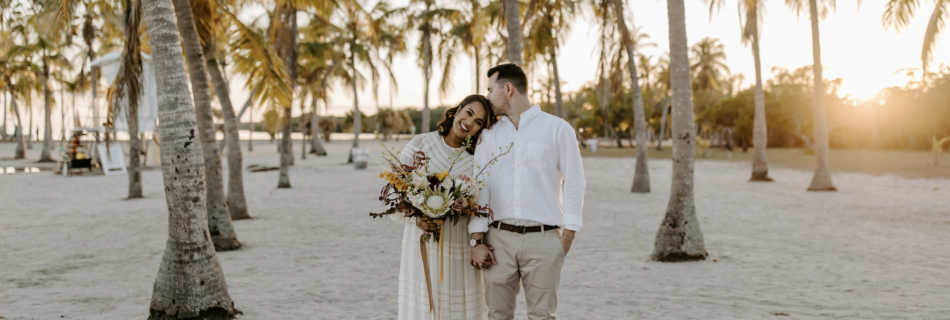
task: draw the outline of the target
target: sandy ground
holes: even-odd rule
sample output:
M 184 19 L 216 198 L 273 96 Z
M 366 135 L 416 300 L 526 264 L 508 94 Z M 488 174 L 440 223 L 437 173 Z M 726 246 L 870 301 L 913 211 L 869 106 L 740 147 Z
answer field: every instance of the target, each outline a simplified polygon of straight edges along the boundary
M 737 162 L 701 161 L 696 164 L 696 204 L 709 255 L 707 261 L 671 264 L 648 262 L 656 231 L 664 212 L 669 193 L 670 161 L 650 160 L 653 194 L 630 194 L 634 159 L 586 157 L 584 161 L 588 184 L 583 226 L 564 266 L 557 314 L 564 319 L 766 319 L 785 314 L 787 319 L 950 319 L 950 252 L 946 245 L 950 227 L 950 180 L 845 174 L 834 175 L 838 193 L 805 193 L 812 173 L 790 169 L 772 169 L 776 183 L 748 183 L 749 165 Z M 376 200 L 381 183 L 376 165 L 360 172 L 345 164 L 347 143 L 336 140 L 328 146 L 331 156 L 301 160 L 296 142 L 297 164 L 291 169 L 293 189 L 276 189 L 277 172 L 245 173 L 246 192 L 253 219 L 234 223 L 243 250 L 218 253 L 236 307 L 245 313 L 240 319 L 395 319 L 401 227 L 388 220 L 372 220 L 367 213 L 380 208 Z M 143 173 L 145 199 L 126 201 L 127 176 L 61 177 L 48 172 L 0 175 L 0 316 L 4 319 L 146 319 L 153 282 L 163 253 L 167 231 L 167 216 L 160 171 L 153 168 Z M 244 165 L 278 165 L 278 158 L 273 144 L 257 141 L 254 153 L 246 153 Z M 12 156 L 14 144 L 0 144 L 0 159 Z M 29 163 L 0 160 L 0 167 Z M 516 318 L 525 319 L 523 298 Z M 28 156 L 37 159 L 38 146 Z M 381 149 L 373 147 L 374 160 Z

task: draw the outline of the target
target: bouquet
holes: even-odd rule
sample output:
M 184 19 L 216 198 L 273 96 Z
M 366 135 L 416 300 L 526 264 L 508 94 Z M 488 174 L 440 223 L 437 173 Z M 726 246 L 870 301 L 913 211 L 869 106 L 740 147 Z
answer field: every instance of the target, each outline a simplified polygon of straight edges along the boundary
M 483 167 L 476 166 L 477 173 L 473 178 L 463 174 L 456 176 L 449 176 L 452 169 L 462 156 L 462 152 L 470 147 L 472 142 L 471 137 L 466 138 L 461 148 L 455 150 L 449 158 L 451 167 L 439 173 L 429 169 L 429 159 L 423 151 L 413 153 L 410 164 L 401 163 L 398 156 L 401 152 L 387 147 L 381 142 L 377 133 L 376 138 L 386 151 L 382 154 L 391 167 L 379 175 L 387 181 L 378 199 L 389 208 L 385 212 L 369 214 L 374 218 L 381 217 L 392 214 L 400 214 L 407 218 L 428 218 L 441 225 L 448 221 L 456 224 L 461 217 L 491 217 L 492 212 L 488 205 L 480 206 L 476 202 L 481 189 L 485 187 L 485 181 L 478 179 L 488 166 L 495 163 L 499 157 L 510 152 L 512 145 L 497 156 L 492 153 L 493 158 Z M 435 241 L 439 242 L 442 235 L 425 233 L 422 240 L 427 242 L 434 237 Z

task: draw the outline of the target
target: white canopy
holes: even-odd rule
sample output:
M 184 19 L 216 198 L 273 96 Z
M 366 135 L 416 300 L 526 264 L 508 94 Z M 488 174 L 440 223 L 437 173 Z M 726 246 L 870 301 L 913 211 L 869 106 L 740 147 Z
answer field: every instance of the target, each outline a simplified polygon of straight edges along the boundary
M 155 130 L 157 115 L 157 90 L 154 70 L 151 64 L 151 57 L 147 54 L 141 53 L 143 61 L 143 90 L 142 95 L 139 99 L 138 115 L 139 119 L 139 133 L 150 132 Z M 91 65 L 95 67 L 100 67 L 101 74 L 106 81 L 108 86 L 111 86 L 119 70 L 121 63 L 121 51 L 115 51 L 104 55 L 93 61 Z M 115 129 L 121 131 L 128 131 L 125 109 L 128 103 L 124 103 L 120 106 L 121 110 L 116 116 Z

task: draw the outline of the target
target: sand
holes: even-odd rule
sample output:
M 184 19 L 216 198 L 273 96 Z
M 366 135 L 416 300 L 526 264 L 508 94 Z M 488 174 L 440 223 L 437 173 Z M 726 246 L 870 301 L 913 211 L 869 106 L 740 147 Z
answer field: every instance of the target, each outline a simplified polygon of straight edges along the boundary
M 588 183 L 583 226 L 562 270 L 558 314 L 563 319 L 766 319 L 785 314 L 791 319 L 950 319 L 950 252 L 946 245 L 950 227 L 950 180 L 836 173 L 834 178 L 838 193 L 806 193 L 811 176 L 809 171 L 773 168 L 774 183 L 748 183 L 749 165 L 741 162 L 699 161 L 696 165 L 696 205 L 709 256 L 706 261 L 673 264 L 649 262 L 654 238 L 668 201 L 671 163 L 665 160 L 650 160 L 653 194 L 630 194 L 634 159 L 585 157 L 584 164 Z M 292 189 L 276 189 L 278 171 L 244 174 L 251 220 L 235 221 L 236 233 L 245 247 L 238 251 L 218 253 L 235 306 L 244 312 L 240 319 L 395 319 L 401 227 L 390 220 L 371 219 L 367 213 L 381 208 L 376 200 L 381 183 L 378 166 L 360 172 L 345 164 L 348 143 L 336 140 L 327 146 L 331 156 L 299 159 L 299 141 L 295 143 L 296 164 L 291 170 Z M 167 237 L 167 215 L 160 170 L 152 168 L 143 172 L 145 199 L 126 200 L 127 176 L 62 177 L 48 172 L 0 175 L 0 316 L 4 319 L 146 319 L 152 287 Z M 253 153 L 245 153 L 244 165 L 278 166 L 275 145 L 258 140 Z M 0 159 L 12 156 L 14 144 L 0 144 Z M 23 161 L 0 160 L 0 167 L 31 165 Z M 376 162 L 381 149 L 366 141 Z M 523 297 L 516 318 L 526 319 Z M 39 145 L 28 156 L 37 159 Z M 390 143 L 400 149 L 406 141 Z

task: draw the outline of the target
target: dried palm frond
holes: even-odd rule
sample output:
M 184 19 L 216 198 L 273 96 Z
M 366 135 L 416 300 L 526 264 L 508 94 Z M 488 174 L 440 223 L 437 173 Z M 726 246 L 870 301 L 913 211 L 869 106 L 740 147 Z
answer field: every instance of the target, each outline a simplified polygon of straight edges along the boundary
M 127 121 L 133 121 L 131 115 L 138 115 L 139 97 L 143 91 L 142 76 L 143 69 L 140 48 L 140 40 L 138 27 L 140 24 L 142 12 L 141 5 L 141 0 L 134 0 L 134 4 L 126 10 L 128 26 L 126 33 L 124 50 L 121 57 L 122 61 L 117 75 L 112 85 L 107 92 L 108 109 L 106 127 L 106 131 L 114 131 L 114 122 L 122 104 L 127 103 L 125 114 Z M 106 133 L 106 145 L 109 146 L 110 135 Z

